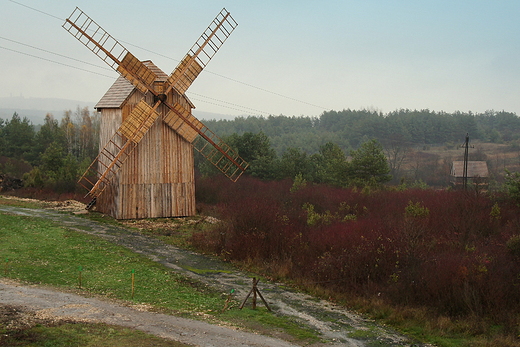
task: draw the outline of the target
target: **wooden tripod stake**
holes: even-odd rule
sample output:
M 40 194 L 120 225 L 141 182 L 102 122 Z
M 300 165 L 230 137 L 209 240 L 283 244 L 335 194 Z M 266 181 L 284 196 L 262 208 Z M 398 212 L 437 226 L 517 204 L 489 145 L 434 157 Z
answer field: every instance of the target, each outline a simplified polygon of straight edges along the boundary
M 241 310 L 252 293 L 253 295 L 253 309 L 256 309 L 256 305 L 257 295 L 259 296 L 266 307 L 269 311 L 273 311 L 271 309 L 257 287 L 257 285 L 259 281 L 255 278 L 253 278 L 253 286 L 252 288 L 241 305 L 240 308 Z

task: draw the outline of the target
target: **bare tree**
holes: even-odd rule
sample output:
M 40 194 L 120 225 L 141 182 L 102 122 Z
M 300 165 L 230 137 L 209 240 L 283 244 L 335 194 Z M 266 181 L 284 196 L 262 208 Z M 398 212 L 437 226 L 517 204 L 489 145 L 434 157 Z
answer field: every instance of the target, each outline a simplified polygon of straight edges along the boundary
M 394 181 L 398 182 L 401 178 L 401 168 L 403 163 L 410 151 L 410 146 L 406 142 L 394 139 L 387 142 L 385 146 L 385 152 L 390 170 L 390 174 L 392 175 Z

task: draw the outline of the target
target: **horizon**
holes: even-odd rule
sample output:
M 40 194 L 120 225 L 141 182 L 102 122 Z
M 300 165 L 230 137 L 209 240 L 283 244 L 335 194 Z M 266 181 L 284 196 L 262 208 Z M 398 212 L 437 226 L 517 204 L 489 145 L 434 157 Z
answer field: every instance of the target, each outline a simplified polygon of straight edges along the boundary
M 22 117 L 27 117 L 35 126 L 42 125 L 47 114 L 52 114 L 54 118 L 60 120 L 65 111 L 74 111 L 78 108 L 88 107 L 90 112 L 95 112 L 94 106 L 96 102 L 86 102 L 77 100 L 73 100 L 53 98 L 27 98 L 22 95 L 17 96 L 5 97 L 0 97 L 0 119 L 6 120 L 10 120 L 15 112 Z M 259 117 L 264 118 L 272 116 L 277 117 L 277 116 L 296 117 L 310 118 L 319 117 L 325 112 L 333 111 L 340 112 L 349 108 L 345 108 L 340 110 L 328 110 L 316 115 L 308 115 L 292 116 L 280 114 L 281 115 L 250 115 L 244 114 L 240 115 L 230 115 L 201 111 L 194 109 L 193 112 L 197 118 L 204 121 L 223 120 L 227 120 L 232 121 L 238 118 Z M 487 110 L 483 112 L 463 111 L 457 110 L 450 112 L 446 112 L 442 110 L 418 109 L 410 109 L 400 108 L 386 112 L 381 111 L 368 108 L 363 108 L 359 109 L 349 109 L 355 111 L 368 111 L 381 113 L 386 116 L 393 112 L 401 110 L 418 111 L 428 110 L 433 113 L 442 113 L 455 114 L 459 112 L 464 113 L 469 113 L 475 115 L 481 115 L 490 112 L 504 112 L 513 114 L 518 117 L 520 117 L 517 113 L 505 110 Z M 5 101 L 10 99 L 10 101 L 17 100 L 32 101 L 33 106 L 35 101 L 42 103 L 54 102 L 69 105 L 68 107 L 54 108 L 37 107 L 25 108 L 11 104 L 5 105 Z

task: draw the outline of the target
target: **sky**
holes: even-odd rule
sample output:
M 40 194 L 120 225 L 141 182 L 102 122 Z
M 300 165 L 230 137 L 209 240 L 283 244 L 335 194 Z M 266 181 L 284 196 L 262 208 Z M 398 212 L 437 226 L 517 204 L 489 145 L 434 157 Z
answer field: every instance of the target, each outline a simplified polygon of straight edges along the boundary
M 429 109 L 434 111 L 479 113 L 491 110 L 520 113 L 520 1 L 488 0 L 319 0 L 227 0 L 156 1 L 56 0 L 0 0 L 0 97 L 55 98 L 97 102 L 119 75 L 60 26 L 77 5 L 140 60 L 151 60 L 168 75 L 224 6 L 239 25 L 187 92 L 199 112 L 218 114 L 230 117 L 251 115 L 320 116 L 324 111 L 350 109 L 370 109 L 385 113 L 400 109 Z

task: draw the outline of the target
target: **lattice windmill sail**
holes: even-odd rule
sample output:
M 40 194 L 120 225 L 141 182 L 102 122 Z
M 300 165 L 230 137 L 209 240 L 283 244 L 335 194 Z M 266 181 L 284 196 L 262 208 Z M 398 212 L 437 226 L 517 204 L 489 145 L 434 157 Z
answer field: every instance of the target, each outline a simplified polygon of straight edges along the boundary
M 221 11 L 199 38 L 171 74 L 167 76 L 149 61 L 142 62 L 82 11 L 77 7 L 64 24 L 64 28 L 129 82 L 132 90 L 114 114 L 113 105 L 107 106 L 106 126 L 102 130 L 105 144 L 94 161 L 80 179 L 79 183 L 89 190 L 89 194 L 98 205 L 98 209 L 117 218 L 142 218 L 190 215 L 194 213 L 193 152 L 186 148 L 194 148 L 205 157 L 231 180 L 236 181 L 249 165 L 231 148 L 201 122 L 193 116 L 191 111 L 194 106 L 184 94 L 233 31 L 237 24 L 225 8 Z M 149 155 L 157 157 L 157 166 L 145 160 Z M 126 82 L 117 80 L 112 88 L 121 88 Z M 111 135 L 106 128 L 113 128 Z M 101 194 L 108 189 L 110 193 Z

